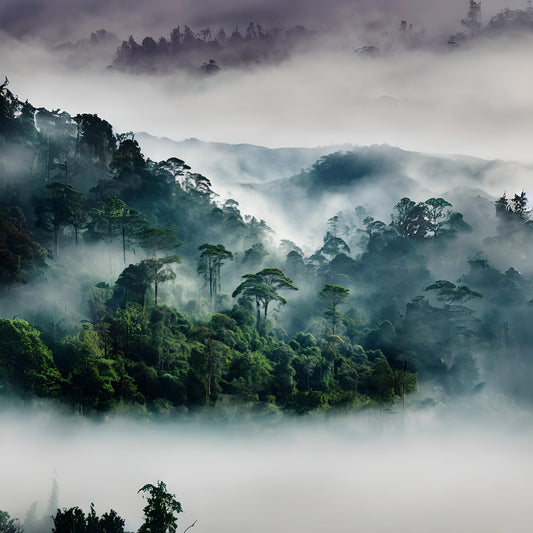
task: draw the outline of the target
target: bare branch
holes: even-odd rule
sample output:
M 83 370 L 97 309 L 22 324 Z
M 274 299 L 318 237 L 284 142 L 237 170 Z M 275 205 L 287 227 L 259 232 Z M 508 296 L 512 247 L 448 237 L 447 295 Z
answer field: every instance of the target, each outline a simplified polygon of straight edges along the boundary
M 185 533 L 196 524 L 197 520 L 195 520 L 192 524 L 185 529 L 183 533 Z

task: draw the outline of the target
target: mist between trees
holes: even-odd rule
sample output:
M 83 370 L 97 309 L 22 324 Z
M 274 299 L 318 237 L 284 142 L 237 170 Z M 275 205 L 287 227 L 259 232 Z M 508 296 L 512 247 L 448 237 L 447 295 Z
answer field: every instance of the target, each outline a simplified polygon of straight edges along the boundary
M 344 180 L 358 155 L 340 152 L 322 157 L 310 170 L 315 188 L 333 186 L 354 196 L 354 206 L 329 218 L 321 247 L 308 255 L 290 239 L 278 242 L 265 221 L 242 215 L 236 200 L 221 201 L 208 178 L 196 172 L 177 156 L 158 163 L 145 158 L 133 134 L 115 134 L 110 124 L 96 115 L 49 111 L 19 100 L 9 89 L 7 78 L 0 88 L 1 185 L 0 236 L 0 275 L 2 295 L 0 330 L 0 389 L 4 398 L 54 398 L 85 414 L 115 410 L 136 413 L 177 413 L 201 407 L 241 406 L 264 413 L 357 410 L 374 406 L 384 409 L 428 406 L 461 398 L 466 402 L 502 394 L 518 402 L 530 403 L 532 294 L 530 258 L 532 227 L 524 191 L 496 199 L 478 194 L 472 198 L 470 211 L 458 213 L 449 200 L 438 196 L 413 200 L 402 196 L 390 208 L 390 221 L 373 218 L 385 208 L 355 203 L 358 184 Z

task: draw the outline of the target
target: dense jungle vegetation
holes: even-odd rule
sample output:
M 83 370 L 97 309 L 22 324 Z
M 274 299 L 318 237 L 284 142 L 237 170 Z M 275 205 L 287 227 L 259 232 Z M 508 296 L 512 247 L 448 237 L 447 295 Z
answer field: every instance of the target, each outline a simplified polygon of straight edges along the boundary
M 525 192 L 501 197 L 491 207 L 497 233 L 481 242 L 466 213 L 457 213 L 446 199 L 433 197 L 421 202 L 399 197 L 389 221 L 374 220 L 371 209 L 354 204 L 352 212 L 337 213 L 328 220 L 322 246 L 309 255 L 288 239 L 279 243 L 265 221 L 243 214 L 236 200 L 221 201 L 208 178 L 195 172 L 178 156 L 158 163 L 145 158 L 133 134 L 116 134 L 109 123 L 96 115 L 38 109 L 16 98 L 5 81 L 0 87 L 0 390 L 3 398 L 51 398 L 85 414 L 115 410 L 168 413 L 204 406 L 244 405 L 269 412 L 283 410 L 299 413 L 336 408 L 357 409 L 370 405 L 389 406 L 422 388 L 426 404 L 479 393 L 485 385 L 518 401 L 529 401 L 530 350 L 532 340 L 531 274 L 522 269 L 533 234 Z M 314 169 L 327 174 L 344 156 L 340 152 L 320 159 Z M 503 271 L 490 263 L 491 250 L 502 251 L 511 264 Z

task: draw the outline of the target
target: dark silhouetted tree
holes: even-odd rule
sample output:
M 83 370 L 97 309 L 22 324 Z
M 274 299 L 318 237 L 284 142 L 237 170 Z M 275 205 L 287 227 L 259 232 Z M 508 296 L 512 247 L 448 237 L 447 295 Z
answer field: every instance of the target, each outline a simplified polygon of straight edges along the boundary
M 143 509 L 145 520 L 139 529 L 139 533 L 175 533 L 177 529 L 177 514 L 183 511 L 181 503 L 176 499 L 175 495 L 168 492 L 166 484 L 162 481 L 158 481 L 157 485 L 149 484 L 144 485 L 138 492 L 143 494 L 147 501 L 147 505 Z

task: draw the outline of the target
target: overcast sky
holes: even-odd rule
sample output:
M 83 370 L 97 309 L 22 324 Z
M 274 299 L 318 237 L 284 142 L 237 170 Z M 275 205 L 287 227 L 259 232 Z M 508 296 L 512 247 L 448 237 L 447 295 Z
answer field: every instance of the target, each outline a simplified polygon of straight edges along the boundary
M 310 27 L 334 29 L 341 25 L 366 22 L 407 20 L 417 26 L 422 25 L 433 30 L 437 28 L 447 31 L 454 28 L 459 20 L 466 14 L 468 2 L 464 0 L 450 0 L 446 2 L 421 0 L 298 0 L 270 0 L 266 2 L 258 0 L 201 0 L 155 0 L 148 2 L 141 0 L 3 0 L 0 5 L 0 28 L 16 36 L 42 36 L 53 42 L 63 39 L 81 38 L 101 27 L 121 33 L 125 37 L 131 33 L 165 35 L 175 26 L 187 24 L 193 27 L 212 25 L 232 26 L 236 24 L 246 24 L 252 21 L 264 24 L 303 24 Z M 483 13 L 486 20 L 504 7 L 523 8 L 527 3 L 523 0 L 510 0 L 506 2 L 495 0 L 483 0 Z
M 375 144 L 387 143 L 407 149 L 438 153 L 461 153 L 489 158 L 531 159 L 533 107 L 533 75 L 528 67 L 533 49 L 533 39 L 484 41 L 463 49 L 433 48 L 400 52 L 373 59 L 359 57 L 353 53 L 353 47 L 383 42 L 382 28 L 389 28 L 393 37 L 402 17 L 432 36 L 446 30 L 461 30 L 460 18 L 466 16 L 466 1 L 424 2 L 417 0 L 385 1 L 338 1 L 296 0 L 288 6 L 280 0 L 268 2 L 162 1 L 148 3 L 135 0 L 48 1 L 6 0 L 0 4 L 0 23 L 6 31 L 0 35 L 0 73 L 8 75 L 13 92 L 37 106 L 63 109 L 71 113 L 97 113 L 112 123 L 117 131 L 142 131 L 179 140 L 193 136 L 206 140 L 274 146 L 310 146 L 334 143 Z M 134 32 L 140 41 L 145 34 L 166 35 L 174 25 L 189 23 L 194 29 L 206 24 L 243 24 L 253 18 L 267 25 L 277 22 L 321 28 L 321 35 L 336 37 L 322 42 L 321 47 L 302 52 L 278 66 L 249 71 L 225 71 L 210 79 L 176 74 L 164 76 L 129 76 L 105 69 L 112 57 L 75 71 L 32 39 L 45 38 L 50 42 L 83 37 L 103 26 L 123 36 Z M 483 3 L 484 22 L 505 5 L 492 0 Z M 525 2 L 509 2 L 510 7 L 524 7 Z

